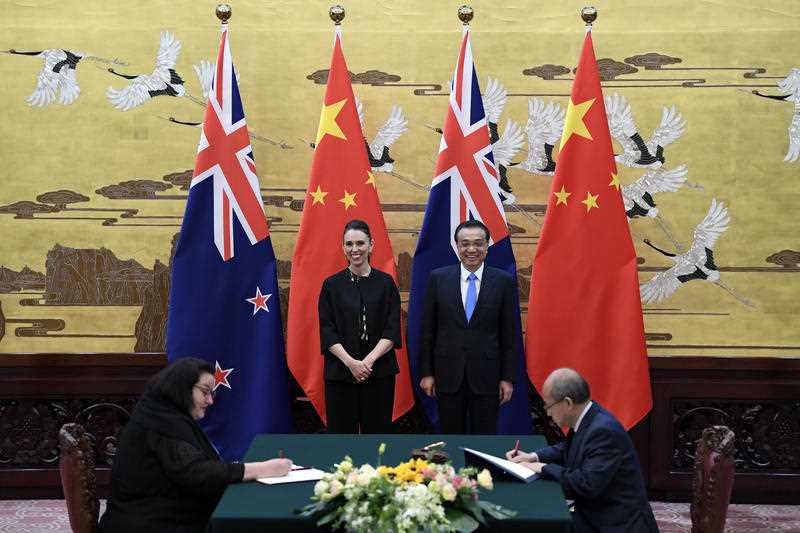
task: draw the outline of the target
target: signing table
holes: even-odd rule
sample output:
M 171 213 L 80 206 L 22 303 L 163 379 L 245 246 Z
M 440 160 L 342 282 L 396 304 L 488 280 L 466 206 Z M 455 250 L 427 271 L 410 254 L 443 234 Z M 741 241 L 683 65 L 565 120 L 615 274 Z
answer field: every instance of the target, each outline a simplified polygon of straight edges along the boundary
M 348 454 L 357 466 L 367 462 L 376 466 L 378 445 L 385 442 L 387 447 L 381 463 L 391 466 L 409 459 L 411 450 L 436 441 L 444 441 L 454 467 L 464 467 L 464 453 L 458 446 L 468 447 L 503 457 L 506 450 L 513 448 L 516 436 L 429 435 L 350 435 L 296 434 L 292 435 L 261 435 L 256 437 L 244 461 L 257 461 L 276 457 L 281 450 L 297 464 L 316 467 L 326 471 Z M 211 519 L 211 532 L 216 533 L 247 533 L 255 531 L 285 532 L 317 531 L 315 520 L 299 518 L 294 511 L 311 502 L 314 482 L 266 485 L 260 483 L 244 483 L 229 485 Z M 571 520 L 561 488 L 556 482 L 540 479 L 527 484 L 519 481 L 494 478 L 494 490 L 482 492 L 482 498 L 518 512 L 515 518 L 500 522 L 490 520 L 491 530 L 507 532 L 519 531 L 554 532 L 569 532 Z M 520 436 L 521 450 L 533 450 L 547 445 L 541 436 Z

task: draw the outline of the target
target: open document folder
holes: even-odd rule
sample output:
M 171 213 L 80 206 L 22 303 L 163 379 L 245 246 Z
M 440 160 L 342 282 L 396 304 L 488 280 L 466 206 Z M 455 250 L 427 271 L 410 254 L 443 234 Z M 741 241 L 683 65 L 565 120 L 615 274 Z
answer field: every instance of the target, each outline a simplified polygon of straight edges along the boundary
M 320 480 L 323 476 L 325 472 L 321 470 L 311 467 L 304 467 L 297 465 L 293 465 L 291 470 L 286 476 L 265 478 L 260 478 L 256 480 L 259 482 L 270 485 Z
M 494 475 L 504 475 L 513 477 L 527 483 L 538 479 L 539 475 L 527 468 L 519 464 L 509 461 L 505 459 L 465 447 L 461 447 L 465 454 L 465 462 L 467 466 L 473 466 L 479 468 L 487 468 Z

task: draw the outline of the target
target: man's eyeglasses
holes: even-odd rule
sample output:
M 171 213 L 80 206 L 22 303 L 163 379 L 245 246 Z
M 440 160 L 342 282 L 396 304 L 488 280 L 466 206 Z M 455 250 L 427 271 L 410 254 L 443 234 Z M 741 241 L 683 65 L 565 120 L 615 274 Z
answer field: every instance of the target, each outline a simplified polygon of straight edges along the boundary
M 545 404 L 544 407 L 545 411 L 549 411 L 552 407 L 566 400 L 566 397 L 556 401 L 555 401 L 549 404 Z
M 212 389 L 207 389 L 207 388 L 196 385 L 193 387 L 196 388 L 201 391 L 202 394 L 206 397 L 210 397 L 213 399 L 216 395 L 216 391 Z

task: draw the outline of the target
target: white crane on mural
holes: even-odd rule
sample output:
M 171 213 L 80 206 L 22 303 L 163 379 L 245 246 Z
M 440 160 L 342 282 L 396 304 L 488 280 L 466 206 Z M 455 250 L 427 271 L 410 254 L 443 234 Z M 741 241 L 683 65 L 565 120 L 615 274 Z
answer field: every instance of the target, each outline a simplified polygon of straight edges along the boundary
M 665 192 L 675 192 L 686 184 L 688 170 L 686 165 L 681 165 L 669 171 L 663 168 L 651 169 L 634 182 L 621 187 L 621 193 L 626 214 L 629 220 L 639 217 L 653 218 L 667 237 L 679 252 L 683 252 L 683 247 L 673 236 L 656 205 L 653 195 Z
M 54 102 L 58 95 L 58 102 L 62 105 L 69 105 L 77 99 L 80 93 L 80 88 L 77 81 L 76 70 L 79 61 L 87 55 L 83 52 L 61 49 L 52 49 L 30 52 L 24 52 L 11 49 L 7 52 L 11 54 L 39 57 L 43 58 L 43 65 L 37 77 L 36 87 L 26 100 L 30 106 L 44 107 Z
M 565 116 L 565 111 L 561 105 L 552 101 L 546 102 L 538 98 L 531 98 L 528 102 L 528 118 L 525 128 L 528 146 L 528 155 L 526 159 L 518 163 L 513 163 L 512 166 L 533 174 L 553 176 L 556 166 L 553 156 L 553 151 L 562 134 Z
M 713 251 L 716 241 L 728 228 L 730 220 L 728 211 L 723 202 L 712 199 L 708 212 L 701 223 L 696 226 L 691 247 L 687 252 L 680 254 L 673 254 L 660 249 L 645 238 L 645 243 L 662 254 L 672 259 L 674 266 L 657 274 L 647 282 L 640 285 L 641 301 L 646 304 L 656 304 L 672 296 L 681 285 L 695 279 L 708 281 L 724 289 L 735 298 L 746 305 L 753 306 L 750 300 L 739 295 L 721 282 L 719 270 L 714 261 Z
M 653 198 L 653 194 L 678 191 L 686 182 L 688 170 L 686 165 L 681 165 L 673 169 L 669 170 L 661 168 L 649 170 L 633 183 L 622 186 L 621 190 L 626 214 L 629 219 L 641 216 L 655 218 L 659 216 L 659 211 Z
M 617 162 L 629 167 L 638 167 L 655 168 L 660 166 L 665 162 L 664 148 L 678 139 L 684 131 L 686 124 L 681 115 L 676 109 L 674 105 L 669 108 L 663 107 L 661 121 L 648 141 L 644 141 L 637 128 L 632 116 L 630 105 L 624 96 L 616 93 L 604 98 L 611 136 L 619 142 L 623 149 L 623 153 L 615 157 Z
M 181 49 L 181 44 L 172 33 L 163 30 L 160 35 L 160 45 L 157 53 L 154 70 L 150 74 L 136 75 L 126 75 L 118 73 L 112 68 L 107 69 L 111 73 L 133 81 L 124 88 L 119 90 L 109 87 L 106 93 L 109 102 L 116 108 L 122 111 L 127 111 L 144 103 L 154 97 L 163 95 L 175 97 L 181 97 L 185 95 L 184 81 L 174 68 L 176 61 Z
M 782 96 L 767 95 L 763 94 L 756 90 L 751 91 L 756 95 L 767 98 L 791 102 L 794 104 L 794 113 L 788 129 L 788 150 L 783 161 L 788 162 L 796 162 L 800 156 L 800 68 L 793 68 L 790 72 L 783 80 L 778 83 L 778 89 Z
M 373 171 L 391 173 L 394 169 L 394 160 L 390 154 L 390 147 L 408 130 L 407 126 L 408 122 L 404 115 L 401 107 L 393 105 L 388 118 L 378 130 L 371 142 L 367 142 L 364 118 L 364 106 L 360 98 L 356 97 L 356 106 L 363 136 L 364 134 L 367 145 L 369 160 Z
M 512 165 L 512 160 L 520 150 L 525 142 L 522 128 L 515 121 L 508 119 L 501 135 L 498 134 L 500 117 L 507 102 L 508 94 L 504 86 L 496 78 L 488 77 L 486 88 L 482 96 L 492 145 L 492 152 L 499 176 L 499 186 L 504 192 L 504 203 L 513 203 L 515 199 L 507 175 L 507 168 Z

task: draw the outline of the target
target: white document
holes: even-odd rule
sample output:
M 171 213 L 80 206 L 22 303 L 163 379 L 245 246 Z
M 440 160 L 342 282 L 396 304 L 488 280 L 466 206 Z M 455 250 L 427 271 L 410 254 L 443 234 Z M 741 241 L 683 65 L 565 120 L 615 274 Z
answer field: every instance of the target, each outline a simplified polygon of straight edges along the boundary
M 293 465 L 291 470 L 286 476 L 265 478 L 260 478 L 256 481 L 266 484 L 271 485 L 290 483 L 312 481 L 316 481 L 321 479 L 325 473 L 324 471 L 310 467 L 304 467 L 297 465 Z
M 529 469 L 517 463 L 512 462 L 505 459 L 478 451 L 470 448 L 462 447 L 461 449 L 466 453 L 471 454 L 497 467 L 503 471 L 523 481 L 528 482 L 538 479 L 539 476 Z

